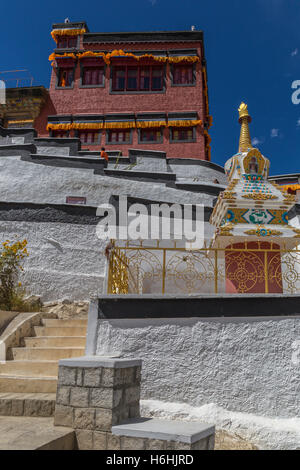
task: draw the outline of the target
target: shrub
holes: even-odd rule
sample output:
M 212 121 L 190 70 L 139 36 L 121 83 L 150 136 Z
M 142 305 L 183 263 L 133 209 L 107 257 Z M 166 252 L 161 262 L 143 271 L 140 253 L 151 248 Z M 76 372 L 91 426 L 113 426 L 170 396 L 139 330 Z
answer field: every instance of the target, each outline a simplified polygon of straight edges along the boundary
M 22 303 L 25 291 L 21 290 L 21 284 L 18 280 L 20 271 L 23 271 L 22 263 L 23 259 L 29 255 L 26 248 L 27 244 L 27 240 L 11 242 L 8 240 L 2 243 L 2 248 L 0 248 L 0 308 L 7 310 L 13 310 L 15 305 Z

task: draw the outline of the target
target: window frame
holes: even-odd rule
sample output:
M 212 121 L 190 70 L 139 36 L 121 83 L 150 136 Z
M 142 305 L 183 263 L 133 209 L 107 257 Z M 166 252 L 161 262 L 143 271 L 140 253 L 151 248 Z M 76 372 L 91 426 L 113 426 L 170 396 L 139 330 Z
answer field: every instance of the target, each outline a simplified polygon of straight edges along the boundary
M 186 64 L 171 64 L 170 73 L 171 82 L 171 86 L 176 87 L 189 87 L 196 86 L 196 64 L 194 63 L 192 64 L 188 63 Z M 178 84 L 174 83 L 175 72 L 174 69 L 177 66 L 181 66 L 183 67 L 184 65 L 188 65 L 192 67 L 192 71 L 193 81 L 191 84 Z
M 57 45 L 56 49 L 62 50 L 67 49 L 77 49 L 79 45 L 79 36 L 73 35 L 75 36 L 60 36 L 57 42 L 56 47 Z M 76 45 L 74 46 L 69 46 L 69 43 L 68 43 L 67 47 L 59 47 L 59 40 L 65 39 L 66 40 L 69 42 L 71 39 L 74 39 L 74 37 L 76 41 Z
M 154 128 L 138 128 L 138 144 L 144 145 L 151 144 L 162 144 L 163 142 L 163 126 L 158 126 Z M 143 141 L 141 137 L 142 135 L 142 131 L 148 130 L 152 130 L 150 129 L 159 129 L 160 133 L 160 137 L 158 140 L 150 141 Z
M 49 133 L 49 137 L 54 138 L 69 138 L 70 136 L 70 131 L 68 130 L 64 130 L 66 131 L 62 130 L 62 131 L 50 129 Z M 54 134 L 57 132 L 63 132 L 67 135 L 64 137 L 58 137 Z
M 184 127 L 177 127 L 173 126 L 175 127 L 169 127 L 169 142 L 172 143 L 178 144 L 183 143 L 193 143 L 197 142 L 196 135 L 196 126 Z M 176 140 L 173 139 L 173 130 L 184 129 L 189 129 L 191 128 L 193 132 L 192 139 Z
M 83 84 L 84 68 L 93 68 L 93 67 L 93 66 L 84 66 L 84 61 L 80 61 L 80 77 L 79 88 L 103 88 L 105 87 L 106 73 L 106 64 L 99 64 L 99 67 L 95 66 L 94 67 L 94 68 L 99 68 L 103 68 L 103 77 L 102 84 L 94 85 L 85 85 Z
M 110 94 L 154 94 L 152 93 L 160 94 L 166 92 L 166 64 L 144 64 L 138 63 L 140 64 L 123 63 L 125 64 L 112 64 L 110 71 Z M 113 88 L 114 82 L 114 73 L 117 68 L 125 68 L 125 83 L 124 90 L 116 90 Z M 128 68 L 138 68 L 138 76 L 137 80 L 138 90 L 127 90 L 128 76 Z M 152 71 L 154 67 L 161 68 L 162 72 L 162 89 L 153 90 L 151 89 L 152 83 Z M 141 90 L 140 88 L 141 76 L 141 69 L 145 68 L 150 67 L 150 90 L 145 89 Z
M 75 62 L 73 67 L 59 67 L 59 65 L 56 69 L 56 84 L 55 89 L 64 90 L 69 90 L 74 88 L 75 78 L 76 64 L 77 66 L 76 62 Z M 72 85 L 63 87 L 64 86 L 59 85 L 60 76 L 62 68 L 63 69 L 67 69 L 67 68 L 73 71 L 73 76 Z
M 132 133 L 133 129 L 132 128 L 124 129 L 118 128 L 120 129 L 117 128 L 113 129 L 106 129 L 106 145 L 130 145 L 132 144 L 133 132 Z M 113 131 L 118 132 L 128 132 L 130 133 L 130 137 L 129 141 L 124 141 L 122 142 L 118 141 L 114 142 L 110 142 L 108 138 L 109 138 L 109 133 Z
M 83 146 L 94 146 L 98 145 L 98 147 L 101 143 L 102 131 L 102 129 L 97 130 L 93 129 L 85 129 L 79 130 L 81 129 L 76 129 L 75 132 L 75 137 L 79 138 L 82 147 Z M 98 137 L 97 138 L 94 142 L 90 143 L 86 142 L 81 142 L 80 137 L 80 133 L 90 133 L 88 132 L 98 133 Z

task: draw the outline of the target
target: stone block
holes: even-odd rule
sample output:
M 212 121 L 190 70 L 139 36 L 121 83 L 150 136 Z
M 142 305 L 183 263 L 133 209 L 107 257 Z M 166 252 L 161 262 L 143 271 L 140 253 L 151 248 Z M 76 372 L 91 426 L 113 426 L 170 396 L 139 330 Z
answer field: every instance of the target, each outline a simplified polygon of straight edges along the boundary
M 208 444 L 207 449 L 210 450 L 214 450 L 215 446 L 215 435 L 211 435 L 208 439 Z
M 208 450 L 209 439 L 208 437 L 206 438 L 201 439 L 198 441 L 194 442 L 191 446 L 191 450 Z
M 192 445 L 188 443 L 180 442 L 175 441 L 174 444 L 174 450 L 191 450 L 191 447 Z
M 132 419 L 133 418 L 139 418 L 140 416 L 140 409 L 139 400 L 137 403 L 133 404 L 130 405 L 129 408 L 128 418 Z
M 80 368 L 78 368 L 77 371 L 76 384 L 77 386 L 81 386 L 83 385 L 83 381 L 84 369 Z
M 121 436 L 121 450 L 145 450 L 145 443 L 146 439 L 134 437 L 131 437 Z
M 97 407 L 109 409 L 112 409 L 113 405 L 113 398 L 115 391 L 111 388 L 96 388 L 90 390 L 90 406 L 93 407 Z
M 113 368 L 103 368 L 102 370 L 101 385 L 104 387 L 113 387 L 114 385 L 115 373 L 115 369 Z
M 116 386 L 129 385 L 133 385 L 135 380 L 135 368 L 133 367 L 129 367 L 127 368 L 117 368 L 115 371 L 115 378 L 114 385 Z
M 24 412 L 24 400 L 14 399 L 12 399 L 11 402 L 11 415 L 14 416 L 22 416 Z
M 5 416 L 5 415 L 7 416 L 11 415 L 11 400 L 5 399 L 0 399 L 0 415 Z
M 139 402 L 140 396 L 140 387 L 136 386 L 134 387 L 130 387 L 125 389 L 125 403 L 128 405 L 132 403 L 136 403 Z
M 175 450 L 175 441 L 166 441 L 166 445 L 165 449 L 168 450 Z
M 96 410 L 95 426 L 95 430 L 96 429 L 100 431 L 107 431 L 111 432 L 111 426 L 117 424 L 118 424 L 119 420 L 118 414 L 114 411 L 106 409 L 101 409 L 101 408 Z
M 166 448 L 166 441 L 162 440 L 154 439 L 145 439 L 145 442 L 146 450 L 165 450 Z
M 74 410 L 74 418 L 73 427 L 76 429 L 94 429 L 95 423 L 95 410 L 91 408 L 78 408 Z
M 76 433 L 77 445 L 79 450 L 92 450 L 93 446 L 93 431 L 89 430 L 88 430 L 79 429 L 75 431 Z
M 111 434 L 112 433 L 108 433 L 107 436 L 107 450 L 121 450 L 121 441 L 120 436 L 116 436 Z
M 71 367 L 59 366 L 58 383 L 58 385 L 76 385 L 76 381 L 77 369 Z
M 58 404 L 69 405 L 70 399 L 70 387 L 64 386 L 58 386 L 57 391 L 56 397 L 56 401 Z
M 89 403 L 89 390 L 88 388 L 78 387 L 73 387 L 71 388 L 70 401 L 70 405 L 77 407 L 81 407 L 85 408 L 88 407 Z
M 84 371 L 83 384 L 84 386 L 95 387 L 99 387 L 100 385 L 101 373 L 101 369 L 99 368 L 86 368 Z
M 73 408 L 69 406 L 60 405 L 56 404 L 55 410 L 54 421 L 54 425 L 61 426 L 69 427 L 73 427 Z
M 93 449 L 96 450 L 106 450 L 107 448 L 107 433 L 105 432 L 94 431 L 93 434 Z

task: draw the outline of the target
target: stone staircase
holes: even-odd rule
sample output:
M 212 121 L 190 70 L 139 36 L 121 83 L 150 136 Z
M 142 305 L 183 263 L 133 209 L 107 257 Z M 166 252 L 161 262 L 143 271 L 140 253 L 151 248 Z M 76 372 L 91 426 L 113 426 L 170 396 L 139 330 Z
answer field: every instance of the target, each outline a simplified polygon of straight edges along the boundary
M 87 319 L 72 319 L 64 320 L 63 319 L 42 319 L 42 325 L 34 327 L 35 336 L 24 338 L 25 347 L 12 348 L 13 359 L 0 364 L 0 415 L 11 416 L 41 416 L 45 417 L 53 415 L 55 402 L 59 359 L 63 359 L 82 356 L 85 350 Z

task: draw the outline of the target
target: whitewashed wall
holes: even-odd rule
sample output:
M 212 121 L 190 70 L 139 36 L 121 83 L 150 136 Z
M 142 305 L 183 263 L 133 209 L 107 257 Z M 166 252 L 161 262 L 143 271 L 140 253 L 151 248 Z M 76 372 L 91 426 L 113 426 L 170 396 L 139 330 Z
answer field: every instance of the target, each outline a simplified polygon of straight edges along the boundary
M 143 359 L 143 375 L 142 398 L 185 403 L 196 407 L 212 403 L 232 411 L 248 413 L 272 417 L 300 417 L 300 364 L 294 364 L 292 360 L 293 355 L 297 358 L 293 346 L 294 341 L 300 340 L 300 317 L 287 318 L 279 317 L 249 319 L 251 318 L 222 318 L 210 319 L 206 318 L 118 320 L 98 320 L 97 339 L 94 353 L 101 355 L 111 355 L 120 354 L 124 357 L 137 357 Z

